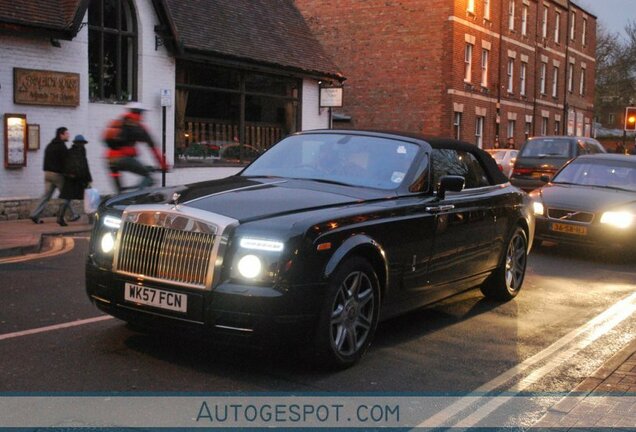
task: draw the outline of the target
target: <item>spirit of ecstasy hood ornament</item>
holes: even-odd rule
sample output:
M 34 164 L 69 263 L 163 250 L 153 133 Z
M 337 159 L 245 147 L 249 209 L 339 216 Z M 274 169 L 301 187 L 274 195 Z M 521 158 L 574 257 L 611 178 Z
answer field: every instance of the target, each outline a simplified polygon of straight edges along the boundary
M 176 192 L 174 194 L 173 192 L 172 198 L 173 210 L 177 210 L 179 205 L 178 203 L 178 199 L 181 197 L 181 194 Z

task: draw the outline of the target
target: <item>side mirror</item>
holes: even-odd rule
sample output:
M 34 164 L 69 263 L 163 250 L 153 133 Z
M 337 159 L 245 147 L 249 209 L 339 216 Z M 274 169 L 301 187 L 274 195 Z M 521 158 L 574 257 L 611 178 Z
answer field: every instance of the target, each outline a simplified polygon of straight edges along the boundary
M 438 199 L 444 199 L 447 191 L 458 192 L 462 191 L 464 189 L 465 181 L 464 177 L 460 176 L 447 175 L 441 177 L 440 182 L 438 189 L 437 194 Z
M 540 176 L 540 180 L 545 183 L 551 182 L 550 181 L 551 179 L 549 175 L 545 175 L 545 174 Z

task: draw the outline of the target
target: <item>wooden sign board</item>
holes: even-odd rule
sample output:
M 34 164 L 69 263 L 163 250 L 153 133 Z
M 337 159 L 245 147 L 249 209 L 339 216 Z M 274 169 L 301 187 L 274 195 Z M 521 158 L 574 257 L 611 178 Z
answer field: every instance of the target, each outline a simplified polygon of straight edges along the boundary
M 19 104 L 34 105 L 57 106 L 70 106 L 74 107 L 79 105 L 80 86 L 80 75 L 76 73 L 57 72 L 53 71 L 14 68 L 14 103 Z

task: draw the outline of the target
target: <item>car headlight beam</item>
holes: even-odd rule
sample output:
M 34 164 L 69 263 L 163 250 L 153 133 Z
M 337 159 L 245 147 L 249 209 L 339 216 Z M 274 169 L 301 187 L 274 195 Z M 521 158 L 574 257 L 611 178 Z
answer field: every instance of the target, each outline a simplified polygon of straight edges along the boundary
M 633 225 L 634 219 L 634 214 L 627 211 L 608 211 L 603 214 L 600 221 L 602 224 L 606 224 L 614 227 L 622 229 L 626 229 Z
M 262 262 L 260 258 L 254 255 L 246 255 L 241 258 L 238 263 L 238 270 L 242 277 L 249 279 L 254 279 L 260 275 L 262 270 Z
M 115 245 L 115 239 L 112 233 L 108 232 L 102 236 L 100 244 L 101 248 L 101 251 L 106 254 L 107 254 L 111 253 L 114 249 Z

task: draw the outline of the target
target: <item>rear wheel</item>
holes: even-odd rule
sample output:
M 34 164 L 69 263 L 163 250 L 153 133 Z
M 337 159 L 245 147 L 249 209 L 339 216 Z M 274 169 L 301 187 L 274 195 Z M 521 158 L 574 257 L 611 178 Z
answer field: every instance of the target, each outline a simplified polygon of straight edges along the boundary
M 521 288 L 523 283 L 527 262 L 527 248 L 528 242 L 526 232 L 520 227 L 516 227 L 509 239 L 507 245 L 506 252 L 500 265 L 481 286 L 481 291 L 486 297 L 502 301 L 507 301 L 515 297 Z
M 356 363 L 365 353 L 372 341 L 377 325 L 379 313 L 379 300 L 380 294 L 378 278 L 372 266 L 363 258 L 353 257 L 342 263 L 330 279 L 328 284 L 327 293 L 320 317 L 315 340 L 315 350 L 317 359 L 323 365 L 341 368 L 348 367 Z

